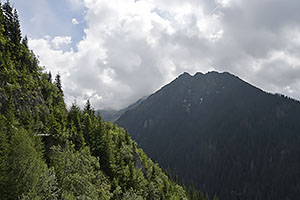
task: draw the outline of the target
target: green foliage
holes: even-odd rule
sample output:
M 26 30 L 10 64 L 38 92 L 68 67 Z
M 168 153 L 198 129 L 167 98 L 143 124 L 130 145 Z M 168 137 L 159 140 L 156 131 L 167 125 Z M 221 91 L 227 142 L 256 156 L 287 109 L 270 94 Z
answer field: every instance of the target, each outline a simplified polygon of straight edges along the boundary
M 39 177 L 42 172 L 42 162 L 41 157 L 37 151 L 35 145 L 33 141 L 27 133 L 22 130 L 17 130 L 15 134 L 11 138 L 9 149 L 9 154 L 7 162 L 8 164 L 8 180 L 7 185 L 9 189 L 9 195 L 15 199 L 19 198 L 19 194 L 22 194 L 28 191 L 33 187 L 37 185 Z
M 110 199 L 110 195 L 109 190 L 110 186 L 108 185 L 105 177 L 100 170 L 99 162 L 96 158 L 91 156 L 88 146 L 76 152 L 72 146 L 68 146 L 65 150 L 60 147 L 53 148 L 53 152 L 52 161 L 56 172 L 60 190 L 60 197 L 63 199 L 71 197 L 75 199 L 102 199 L 100 200 Z
M 8 141 L 7 134 L 4 129 L 6 120 L 3 115 L 0 115 L 0 194 L 5 194 L 6 192 L 6 184 L 8 177 L 7 175 L 8 171 L 8 163 L 7 163 L 9 151 L 9 145 Z
M 70 138 L 71 142 L 75 145 L 75 147 L 77 150 L 83 147 L 85 143 L 84 137 L 83 135 L 81 122 L 82 114 L 79 107 L 76 104 L 76 102 L 74 102 L 71 107 L 68 113 L 67 118 L 67 127 L 70 131 Z
M 60 93 L 63 93 L 62 87 L 60 74 L 57 74 L 55 78 L 55 84 L 57 88 Z
M 101 118 L 98 118 L 97 123 L 98 123 L 97 127 L 103 127 L 99 129 L 102 132 L 97 135 L 100 137 L 99 146 L 97 142 L 90 147 L 94 150 L 95 156 L 99 156 L 101 168 L 112 183 L 111 193 L 114 195 L 113 198 L 117 198 L 152 199 L 187 199 L 185 192 L 182 187 L 178 186 L 177 183 L 170 181 L 160 168 L 149 159 L 141 149 L 137 148 L 137 144 L 132 140 L 126 131 L 117 127 L 116 125 L 109 122 L 105 124 Z M 170 190 L 164 190 L 166 186 Z
M 56 192 L 58 188 L 57 187 L 55 175 L 53 171 L 48 170 L 47 166 L 42 157 L 42 152 L 36 139 L 31 136 L 24 130 L 20 129 L 16 129 L 13 136 L 11 137 L 10 142 L 5 146 L 8 146 L 8 151 L 6 156 L 1 158 L 5 160 L 6 165 L 5 168 L 6 176 L 2 177 L 3 183 L 1 194 L 4 199 L 14 199 L 23 198 L 32 199 L 33 196 L 36 199 L 56 199 L 57 195 Z
M 31 190 L 27 193 L 22 194 L 22 199 L 25 200 L 30 200 L 34 199 L 39 200 L 54 200 L 59 199 L 59 193 L 60 189 L 58 186 L 56 178 L 54 169 L 50 168 L 52 169 L 45 169 L 45 171 L 43 171 L 39 177 L 38 181 L 38 185 L 36 186 Z

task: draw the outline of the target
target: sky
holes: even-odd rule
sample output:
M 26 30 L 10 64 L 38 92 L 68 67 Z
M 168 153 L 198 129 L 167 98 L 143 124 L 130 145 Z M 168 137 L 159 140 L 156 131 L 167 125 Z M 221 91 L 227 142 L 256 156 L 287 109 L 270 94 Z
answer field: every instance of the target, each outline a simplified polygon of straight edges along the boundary
M 199 72 L 205 73 L 213 70 L 221 72 L 227 71 L 266 91 L 274 93 L 281 93 L 299 100 L 300 94 L 300 0 L 294 0 L 184 0 L 33 0 L 9 0 L 18 11 L 23 35 L 27 35 L 29 39 L 29 46 L 39 58 L 41 66 L 45 66 L 45 71 L 51 71 L 53 76 L 58 73 L 61 75 L 65 99 L 69 106 L 75 101 L 82 107 L 88 98 L 95 109 L 111 108 L 116 109 L 124 108 L 141 97 L 151 94 L 184 72 L 192 74 Z

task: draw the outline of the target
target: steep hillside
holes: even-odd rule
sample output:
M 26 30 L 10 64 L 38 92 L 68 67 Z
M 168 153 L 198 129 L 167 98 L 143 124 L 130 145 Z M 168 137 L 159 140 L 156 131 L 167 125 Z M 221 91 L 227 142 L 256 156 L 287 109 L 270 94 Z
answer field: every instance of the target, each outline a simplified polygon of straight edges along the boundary
M 185 73 L 147 98 L 144 102 L 134 109 L 127 112 L 117 120 L 117 124 L 129 130 L 133 137 L 151 158 L 157 161 L 164 167 L 176 168 L 179 178 L 187 183 L 193 180 L 196 187 L 211 193 L 216 193 L 223 199 L 295 199 L 300 196 L 300 116 L 300 102 L 280 95 L 269 94 L 247 83 L 235 76 L 227 73 L 210 72 L 206 74 L 197 73 L 193 76 Z
M 27 199 L 73 199 L 117 199 L 171 199 L 185 200 L 188 196 L 184 189 L 168 177 L 157 164 L 153 163 L 131 138 L 127 132 L 111 123 L 105 123 L 100 116 L 96 116 L 88 100 L 83 112 L 75 103 L 67 112 L 63 97 L 60 76 L 56 75 L 54 83 L 50 73 L 43 73 L 34 54 L 28 49 L 26 37 L 22 39 L 17 12 L 8 2 L 0 6 L 0 137 L 0 197 L 4 200 Z M 191 196 L 198 193 L 194 191 Z

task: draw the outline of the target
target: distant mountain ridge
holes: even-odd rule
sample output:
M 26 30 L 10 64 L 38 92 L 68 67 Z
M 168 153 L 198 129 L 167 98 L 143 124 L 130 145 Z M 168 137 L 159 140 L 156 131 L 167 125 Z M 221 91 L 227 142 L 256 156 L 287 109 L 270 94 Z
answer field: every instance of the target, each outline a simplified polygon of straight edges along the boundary
M 107 121 L 114 122 L 123 114 L 127 111 L 133 109 L 143 102 L 147 97 L 148 96 L 143 96 L 135 102 L 136 103 L 131 104 L 125 108 L 121 109 L 122 110 L 108 109 L 102 109 L 97 111 L 98 113 L 99 111 L 104 121 Z
M 300 197 L 300 102 L 280 95 L 267 93 L 256 87 L 227 72 L 220 73 L 216 72 L 210 72 L 205 74 L 197 73 L 193 76 L 186 72 L 150 96 L 141 104 L 135 108 L 126 112 L 117 120 L 117 124 L 128 129 L 132 136 L 152 159 L 156 160 L 165 168 L 169 166 L 176 169 L 180 179 L 186 182 L 193 180 L 196 186 L 205 191 L 218 194 L 221 199 L 291 199 Z

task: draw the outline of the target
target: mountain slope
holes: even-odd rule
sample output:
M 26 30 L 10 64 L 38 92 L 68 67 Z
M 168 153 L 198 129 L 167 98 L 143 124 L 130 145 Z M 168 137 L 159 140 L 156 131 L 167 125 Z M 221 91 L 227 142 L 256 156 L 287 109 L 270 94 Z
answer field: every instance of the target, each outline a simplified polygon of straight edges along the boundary
M 243 81 L 237 77 L 228 73 L 210 72 L 206 74 L 197 73 L 193 76 L 185 73 L 147 98 L 144 102 L 134 109 L 125 113 L 117 120 L 117 124 L 129 130 L 132 136 L 152 159 L 156 160 L 164 167 L 176 168 L 179 178 L 188 182 L 193 180 L 196 186 L 203 190 L 213 193 L 217 193 L 221 199 L 282 199 L 299 197 L 300 193 L 300 145 L 300 102 L 278 95 L 269 94 Z
M 168 177 L 157 164 L 153 163 L 131 138 L 129 134 L 124 130 L 111 123 L 105 123 L 100 116 L 96 116 L 88 100 L 83 112 L 77 105 L 73 104 L 68 112 L 65 106 L 60 78 L 58 74 L 53 82 L 50 74 L 42 72 L 34 53 L 28 49 L 27 38 L 21 38 L 21 32 L 17 13 L 8 2 L 2 6 L 0 1 L 0 196 L 2 200 L 21 199 L 67 199 L 71 200 L 82 199 L 118 200 L 147 199 L 177 199 L 183 200 L 187 199 L 187 193 L 182 187 Z

